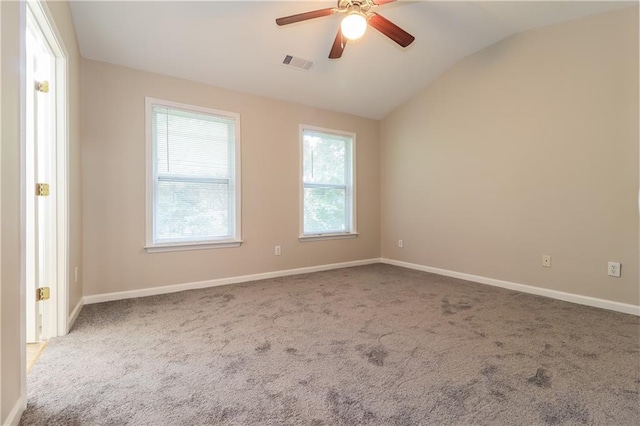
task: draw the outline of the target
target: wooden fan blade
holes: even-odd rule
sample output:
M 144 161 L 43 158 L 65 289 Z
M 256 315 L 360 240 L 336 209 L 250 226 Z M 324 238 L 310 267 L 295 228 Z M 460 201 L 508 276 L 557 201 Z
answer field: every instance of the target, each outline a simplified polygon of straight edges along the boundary
M 341 57 L 347 42 L 347 38 L 342 36 L 341 29 L 339 28 L 335 39 L 334 40 L 329 56 L 330 59 L 336 59 Z
M 280 18 L 277 18 L 276 21 L 277 25 L 281 26 L 316 18 L 317 18 L 331 15 L 336 12 L 334 8 L 325 8 L 327 9 L 322 9 L 303 13 Z
M 374 4 L 378 6 L 393 2 L 398 1 L 396 0 L 374 0 Z
M 406 47 L 412 43 L 416 38 L 382 16 L 374 12 L 371 11 L 368 23 L 373 27 L 403 47 Z

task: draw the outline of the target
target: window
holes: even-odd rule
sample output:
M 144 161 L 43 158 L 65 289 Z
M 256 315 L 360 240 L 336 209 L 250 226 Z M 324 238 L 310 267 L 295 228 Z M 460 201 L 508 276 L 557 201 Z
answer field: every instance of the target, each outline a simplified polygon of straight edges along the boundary
M 147 148 L 147 251 L 164 251 L 231 246 L 240 246 L 240 191 L 239 114 L 213 110 L 148 98 L 146 102 Z
M 351 133 L 324 129 L 303 125 L 301 129 L 302 159 L 302 184 L 301 205 L 302 226 L 300 240 L 356 237 L 355 222 L 355 189 L 354 185 L 355 163 L 354 155 L 355 134 Z

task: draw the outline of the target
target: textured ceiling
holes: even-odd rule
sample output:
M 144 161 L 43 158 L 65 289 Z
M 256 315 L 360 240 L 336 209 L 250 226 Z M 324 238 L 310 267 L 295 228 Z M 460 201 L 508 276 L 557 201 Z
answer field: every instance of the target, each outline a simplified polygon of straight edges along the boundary
M 376 11 L 415 36 L 417 40 L 405 50 L 370 27 L 363 39 L 348 43 L 341 59 L 328 60 L 327 56 L 339 25 L 341 14 L 279 27 L 275 23 L 275 18 L 322 8 L 335 6 L 336 2 L 282 1 L 137 2 L 77 1 L 71 5 L 82 55 L 87 58 L 187 79 L 240 91 L 366 117 L 380 119 L 410 98 L 445 70 L 463 58 L 510 35 L 529 29 L 636 4 L 627 2 L 588 2 L 570 1 L 532 2 L 512 1 L 506 2 L 402 1 L 378 7 Z M 286 54 L 299 56 L 315 62 L 311 70 L 304 71 L 280 65 Z

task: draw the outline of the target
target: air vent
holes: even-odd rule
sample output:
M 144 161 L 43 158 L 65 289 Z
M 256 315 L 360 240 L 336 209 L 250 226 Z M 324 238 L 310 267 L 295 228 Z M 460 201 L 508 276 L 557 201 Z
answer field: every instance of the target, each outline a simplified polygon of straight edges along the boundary
M 283 61 L 282 60 L 283 65 L 307 71 L 313 66 L 313 62 L 302 58 L 290 55 L 286 55 Z

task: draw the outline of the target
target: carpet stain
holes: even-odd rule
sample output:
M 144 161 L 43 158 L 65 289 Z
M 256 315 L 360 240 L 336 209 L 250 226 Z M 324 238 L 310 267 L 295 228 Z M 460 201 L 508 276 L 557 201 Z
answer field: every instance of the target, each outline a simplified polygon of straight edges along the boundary
M 519 359 L 528 358 L 532 359 L 533 357 L 529 355 L 525 354 L 521 352 L 517 352 L 513 353 L 501 354 L 495 355 L 495 358 L 500 359 L 516 358 Z
M 226 293 L 228 294 L 218 294 L 212 297 L 223 299 L 221 300 L 223 308 L 225 306 L 231 301 L 235 299 L 235 295 Z
M 221 421 L 227 421 L 231 419 L 237 415 L 238 414 L 238 410 L 233 408 L 227 407 L 225 407 L 220 414 L 219 419 Z
M 269 341 L 267 341 L 261 345 L 257 346 L 255 349 L 256 352 L 260 353 L 264 353 L 270 350 L 271 349 L 271 345 Z
M 506 401 L 507 399 L 506 395 L 503 392 L 495 390 L 491 390 L 490 394 L 500 401 Z
M 556 351 L 552 345 L 548 343 L 546 343 L 543 350 L 539 353 L 542 355 L 546 357 L 554 357 L 558 356 L 558 351 Z
M 504 343 L 499 341 L 494 341 L 494 344 L 498 347 L 503 347 L 504 345 Z
M 546 424 L 553 425 L 570 423 L 571 424 L 588 424 L 590 416 L 589 412 L 585 406 L 574 401 L 558 401 L 551 403 L 544 403 L 540 405 L 540 417 Z
M 288 347 L 284 350 L 288 353 L 291 354 L 295 354 L 299 351 L 295 348 L 291 347 Z
M 390 417 L 388 424 L 402 426 L 409 426 L 417 424 L 428 424 L 423 422 L 427 420 L 425 414 L 420 412 L 419 408 L 412 406 L 410 407 L 402 406 L 398 412 Z
M 481 369 L 480 373 L 485 376 L 490 376 L 497 372 L 498 368 L 496 365 L 492 365 L 492 364 Z
M 352 425 L 357 424 L 366 424 L 374 421 L 378 418 L 373 412 L 364 408 L 361 402 L 337 391 L 338 390 L 331 388 L 327 394 L 327 401 L 331 408 L 331 412 L 338 424 Z
M 451 306 L 449 300 L 445 298 L 444 297 L 441 301 L 441 308 L 442 314 L 447 315 L 451 315 L 455 313 L 455 312 Z
M 240 359 L 235 359 L 230 362 L 223 368 L 223 372 L 227 377 L 236 375 L 237 373 L 245 368 L 246 360 L 243 358 L 238 358 Z
M 465 403 L 470 397 L 472 393 L 472 386 L 476 384 L 475 379 L 468 384 L 452 387 L 447 386 L 440 389 L 446 398 L 445 404 L 449 406 L 456 407 L 455 409 L 459 414 L 464 407 Z
M 364 354 L 369 362 L 375 365 L 380 367 L 384 365 L 384 359 L 388 356 L 388 352 L 382 345 L 378 345 L 368 350 Z
M 575 355 L 581 357 L 581 358 L 594 359 L 594 360 L 598 358 L 598 354 L 592 352 L 588 352 L 576 350 L 572 351 Z
M 529 383 L 532 383 L 539 387 L 544 388 L 551 388 L 551 378 L 547 374 L 545 368 L 538 368 L 535 375 L 527 379 Z
M 447 315 L 451 315 L 456 313 L 462 310 L 466 310 L 472 308 L 472 306 L 469 302 L 463 301 L 457 302 L 459 303 L 452 304 L 447 297 L 441 298 L 441 310 L 442 314 Z

